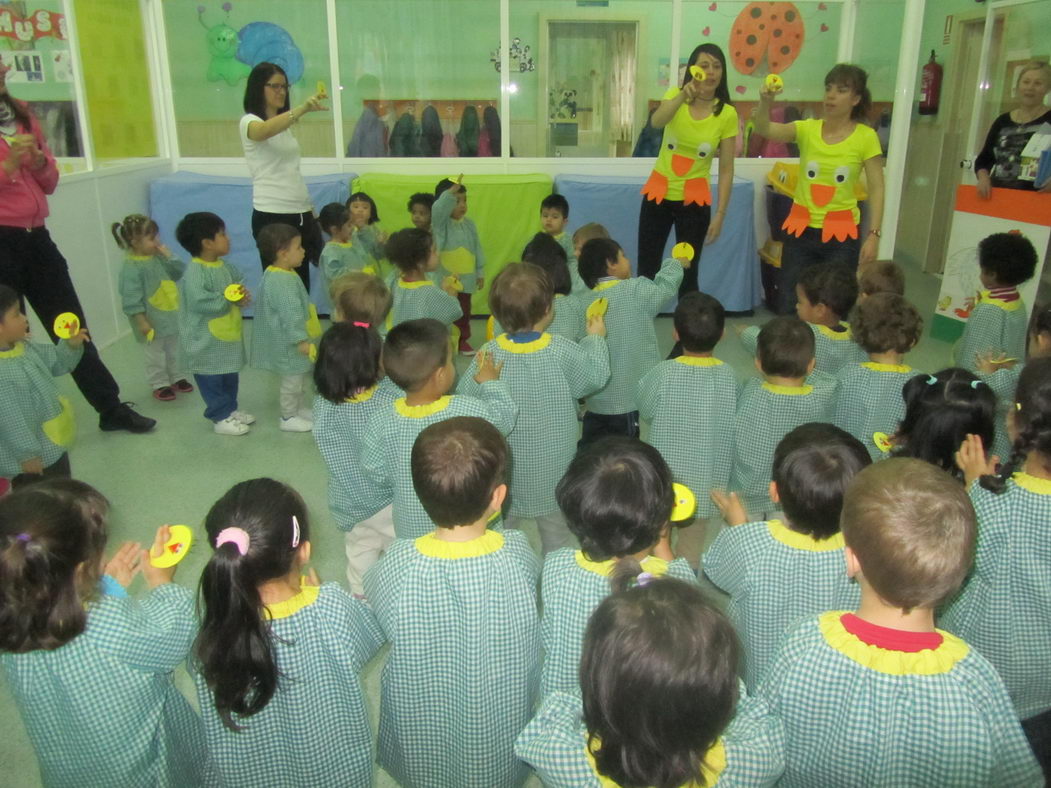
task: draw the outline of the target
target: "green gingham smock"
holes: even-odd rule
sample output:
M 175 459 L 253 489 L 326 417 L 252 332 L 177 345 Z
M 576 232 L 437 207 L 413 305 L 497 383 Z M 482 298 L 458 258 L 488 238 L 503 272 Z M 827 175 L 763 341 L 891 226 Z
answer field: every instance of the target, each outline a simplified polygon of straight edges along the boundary
M 368 245 L 359 239 L 348 242 L 329 241 L 323 249 L 320 259 L 319 264 L 327 287 L 334 280 L 348 273 L 357 272 L 377 273 L 375 262 Z
M 195 258 L 187 268 L 182 281 L 182 294 L 183 310 L 180 323 L 180 349 L 185 362 L 184 367 L 194 374 L 216 375 L 239 372 L 245 362 L 241 309 L 225 298 L 224 291 L 231 284 L 243 284 L 243 275 L 236 267 L 222 260 L 210 262 Z
M 465 216 L 457 221 L 451 217 L 457 202 L 456 195 L 450 190 L 446 190 L 435 201 L 432 207 L 431 228 L 439 253 L 441 263 L 438 272 L 438 281 L 442 280 L 449 275 L 456 275 L 462 284 L 465 293 L 473 293 L 477 288 L 477 280 L 484 277 L 485 260 L 477 229 L 473 221 Z
M 839 326 L 844 330 L 836 331 L 826 326 L 807 323 L 815 337 L 815 370 L 832 375 L 836 375 L 843 366 L 867 361 L 867 354 L 854 341 L 848 324 L 842 321 Z M 756 355 L 760 326 L 749 326 L 741 334 L 742 342 L 751 355 Z
M 1006 429 L 1006 418 L 1009 411 L 1014 408 L 1016 391 L 1019 379 L 1024 366 L 1021 360 L 1011 368 L 1002 367 L 991 374 L 976 373 L 989 386 L 997 397 L 996 406 L 996 413 L 994 421 L 995 429 L 993 445 L 985 448 L 988 454 L 999 456 L 1004 463 L 1008 460 L 1012 451 L 1012 443 Z
M 727 489 L 733 457 L 733 414 L 736 408 L 737 384 L 732 368 L 716 358 L 681 356 L 673 360 L 661 362 L 639 382 L 637 399 L 641 419 L 652 422 L 647 441 L 658 450 L 667 462 L 676 480 L 694 491 L 697 503 L 696 515 L 701 518 L 710 518 L 717 511 L 709 496 L 710 489 Z
M 881 433 L 888 438 L 894 436 L 906 412 L 902 391 L 905 383 L 919 372 L 906 365 L 887 364 L 868 361 L 862 363 L 845 365 L 838 373 L 839 384 L 837 392 L 833 424 L 854 436 L 864 445 L 873 461 L 885 458 L 888 450 L 878 445 L 876 435 Z
M 255 303 L 251 349 L 251 363 L 253 367 L 268 370 L 285 376 L 304 374 L 312 370 L 313 362 L 298 350 L 298 343 L 304 341 L 316 342 L 323 332 L 315 308 L 310 301 L 305 287 L 296 271 L 270 266 L 264 272 Z
M 515 788 L 525 782 L 530 770 L 513 755 L 513 741 L 532 716 L 537 698 L 541 652 L 535 592 L 539 564 L 523 533 L 489 531 L 474 540 L 459 543 L 443 542 L 430 533 L 416 540 L 396 539 L 382 560 L 365 575 L 365 591 L 392 646 L 382 673 L 378 762 L 404 788 Z
M 127 255 L 118 277 L 118 286 L 123 313 L 130 318 L 139 314 L 144 314 L 158 338 L 177 336 L 179 332 L 179 298 L 176 283 L 182 277 L 186 266 L 184 262 L 174 257 L 170 258 L 158 253 L 152 256 Z M 138 329 L 134 321 L 130 321 L 135 341 L 145 344 L 146 338 Z
M 461 317 L 462 312 L 458 299 L 448 294 L 432 281 L 428 279 L 412 282 L 408 282 L 399 277 L 391 284 L 392 306 L 384 325 L 387 330 L 405 321 L 427 318 L 433 318 L 448 326 Z
M 580 276 L 579 271 L 578 261 L 576 257 L 572 235 L 567 232 L 563 232 L 557 236 L 551 236 L 555 239 L 565 252 L 571 281 L 571 294 L 576 295 L 583 293 L 586 294 L 588 289 Z
M 558 511 L 554 490 L 577 451 L 577 400 L 602 387 L 610 375 L 608 351 L 604 337 L 588 336 L 578 344 L 559 336 L 543 333 L 534 341 L 515 343 L 505 333 L 483 347 L 483 352 L 492 354 L 495 363 L 503 363 L 501 376 L 518 408 L 518 418 L 507 438 L 511 453 L 510 512 L 512 516 L 530 518 Z M 458 393 L 478 397 L 481 387 L 474 379 L 478 363 L 476 357 L 468 371 L 460 378 Z
M 990 353 L 997 355 L 1003 353 L 1020 361 L 1025 358 L 1028 323 L 1026 307 L 1021 298 L 1009 301 L 991 297 L 987 291 L 982 291 L 964 326 L 964 332 L 954 352 L 955 364 L 977 374 L 976 355 Z

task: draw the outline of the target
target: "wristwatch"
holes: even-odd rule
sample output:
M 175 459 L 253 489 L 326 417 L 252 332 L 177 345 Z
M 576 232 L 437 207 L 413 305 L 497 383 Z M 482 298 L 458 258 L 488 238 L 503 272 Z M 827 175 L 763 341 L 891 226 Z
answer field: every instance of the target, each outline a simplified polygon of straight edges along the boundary
M 879 229 L 870 229 L 869 231 L 869 235 L 874 235 L 877 237 L 881 237 L 882 235 L 881 230 Z

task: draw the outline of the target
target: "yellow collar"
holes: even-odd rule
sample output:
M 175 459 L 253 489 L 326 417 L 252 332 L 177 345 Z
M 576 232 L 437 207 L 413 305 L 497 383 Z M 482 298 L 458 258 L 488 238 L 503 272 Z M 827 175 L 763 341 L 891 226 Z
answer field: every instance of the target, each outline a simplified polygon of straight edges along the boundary
M 723 740 L 721 736 L 705 754 L 701 764 L 701 782 L 693 781 L 685 784 L 680 788 L 697 788 L 698 785 L 711 786 L 715 784 L 727 765 L 727 757 Z M 592 750 L 588 743 L 588 735 L 585 730 L 584 735 L 585 740 L 584 748 L 589 766 L 598 780 L 600 788 L 621 788 L 618 784 L 609 778 L 599 774 Z M 601 742 L 596 735 L 594 742 L 595 750 L 600 750 Z
M 1051 495 L 1051 480 L 1041 478 L 1019 471 L 1012 475 L 1013 481 L 1020 487 L 1031 492 L 1044 495 Z
M 842 533 L 838 532 L 828 538 L 819 540 L 811 535 L 798 532 L 787 527 L 782 521 L 774 519 L 766 523 L 770 534 L 775 540 L 791 548 L 811 552 L 827 552 L 842 549 L 845 543 Z
M 318 586 L 302 585 L 299 593 L 286 600 L 263 607 L 264 618 L 272 619 L 286 618 L 316 602 L 320 590 Z
M 581 550 L 577 550 L 574 554 L 576 562 L 581 568 L 604 577 L 611 576 L 618 559 L 614 558 L 603 561 L 592 561 L 585 556 Z M 667 574 L 668 561 L 652 556 L 647 556 L 639 563 L 648 572 L 656 576 Z
M 353 247 L 353 242 L 346 242 L 330 241 L 330 243 L 340 248 L 344 248 L 344 249 Z
M 400 415 L 409 418 L 423 418 L 441 412 L 449 406 L 452 396 L 446 395 L 431 403 L 424 405 L 411 406 L 406 403 L 406 398 L 404 397 L 395 400 L 394 405 L 396 412 Z
M 505 333 L 496 338 L 497 345 L 502 349 L 512 353 L 525 354 L 536 352 L 541 350 L 549 346 L 551 342 L 551 335 L 543 332 L 539 338 L 530 342 L 522 343 L 516 343 L 509 339 Z
M 912 368 L 903 364 L 889 364 L 869 361 L 867 362 L 862 362 L 860 366 L 879 372 L 910 373 Z
M 0 351 L 0 358 L 16 358 L 23 355 L 25 351 L 25 341 L 18 341 L 11 349 L 4 351 Z
M 843 331 L 836 331 L 827 326 L 816 324 L 812 324 L 817 331 L 826 337 L 833 340 L 852 340 L 852 335 L 849 326 L 841 321 L 840 326 L 846 329 Z
M 613 287 L 619 284 L 624 280 L 617 279 L 598 283 L 591 289 L 596 292 L 605 290 Z
M 818 620 L 820 631 L 829 646 L 863 667 L 890 675 L 933 675 L 947 673 L 970 652 L 966 643 L 948 632 L 937 630 L 944 640 L 937 648 L 914 652 L 900 652 L 865 643 L 845 628 L 840 619 L 845 611 L 830 611 L 821 615 Z
M 404 289 L 415 289 L 428 286 L 434 286 L 434 282 L 427 279 L 417 281 L 409 282 L 399 278 L 397 282 L 398 287 Z
M 296 272 L 292 270 L 282 268 L 274 265 L 271 265 L 266 268 L 267 273 L 268 272 L 282 273 L 289 274 L 295 274 Z
M 192 261 L 198 263 L 204 266 L 213 268 L 220 267 L 223 265 L 222 259 L 214 261 L 207 261 L 193 256 Z
M 378 383 L 350 397 L 346 398 L 345 402 L 352 403 L 361 403 L 370 400 L 377 390 L 379 386 Z
M 988 304 L 1002 309 L 1006 311 L 1016 311 L 1021 307 L 1023 299 L 1019 298 L 1012 301 L 1005 301 L 992 297 L 989 290 L 981 290 L 978 295 L 977 304 Z
M 145 256 L 141 255 L 127 254 L 126 259 L 130 261 L 139 262 L 147 261 L 153 259 L 153 256 Z
M 782 395 L 797 396 L 810 394 L 813 390 L 813 386 L 808 384 L 797 387 L 780 385 L 764 382 L 761 387 L 772 393 Z
M 722 365 L 722 361 L 713 357 L 699 357 L 680 356 L 674 359 L 674 361 L 683 365 L 697 367 L 712 367 Z
M 488 530 L 482 536 L 466 542 L 450 542 L 439 539 L 433 532 L 417 538 L 414 542 L 417 549 L 421 554 L 433 558 L 454 560 L 458 559 L 479 557 L 493 553 L 502 548 L 504 544 L 504 538 L 502 534 L 496 531 Z

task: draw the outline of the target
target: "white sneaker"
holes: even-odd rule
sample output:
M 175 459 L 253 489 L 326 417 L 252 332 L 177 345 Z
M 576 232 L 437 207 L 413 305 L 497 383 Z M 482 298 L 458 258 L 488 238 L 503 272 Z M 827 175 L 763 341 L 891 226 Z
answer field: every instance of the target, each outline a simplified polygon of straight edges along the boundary
M 222 435 L 238 436 L 243 435 L 249 432 L 249 427 L 244 423 L 238 420 L 233 415 L 223 420 L 215 422 L 213 428 L 215 433 Z
M 297 416 L 294 416 L 286 419 L 282 418 L 280 421 L 280 430 L 290 432 L 307 432 L 311 431 L 313 427 L 313 423 Z
M 314 419 L 312 409 L 302 408 L 297 412 L 297 416 L 302 419 L 309 422 L 313 423 Z
M 245 425 L 250 425 L 256 422 L 254 415 L 242 411 L 236 410 L 229 417 Z

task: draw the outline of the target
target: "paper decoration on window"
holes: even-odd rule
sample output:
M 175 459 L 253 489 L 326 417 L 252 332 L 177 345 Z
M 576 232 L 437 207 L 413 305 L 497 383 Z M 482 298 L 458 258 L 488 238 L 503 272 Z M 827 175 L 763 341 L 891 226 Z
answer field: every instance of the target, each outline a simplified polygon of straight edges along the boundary
M 238 31 L 228 24 L 229 15 L 233 7 L 229 1 L 221 5 L 225 15 L 222 22 L 209 27 L 203 18 L 207 8 L 202 5 L 197 7 L 199 21 L 207 30 L 206 38 L 210 59 L 206 77 L 208 81 L 225 80 L 230 86 L 246 78 L 254 66 L 262 62 L 271 62 L 283 67 L 290 85 L 302 80 L 305 67 L 303 55 L 288 31 L 276 24 L 269 22 L 251 22 Z
M 23 42 L 30 42 L 41 38 L 52 37 L 63 40 L 67 39 L 65 18 L 63 14 L 45 10 L 36 10 L 24 17 L 20 16 L 10 9 L 0 9 L 0 36 Z
M 531 53 L 531 46 L 522 44 L 522 38 L 516 37 L 511 40 L 509 51 L 509 70 L 513 73 L 520 73 L 531 72 L 535 70 L 535 63 Z M 499 45 L 491 54 L 490 60 L 494 65 L 495 71 L 500 72 L 501 68 L 500 57 L 501 49 Z
M 803 20 L 795 4 L 787 2 L 754 2 L 749 4 L 736 16 L 730 36 L 730 55 L 735 68 L 742 74 L 753 74 L 766 61 L 769 73 L 780 73 L 790 66 L 798 56 L 804 43 L 805 35 Z

